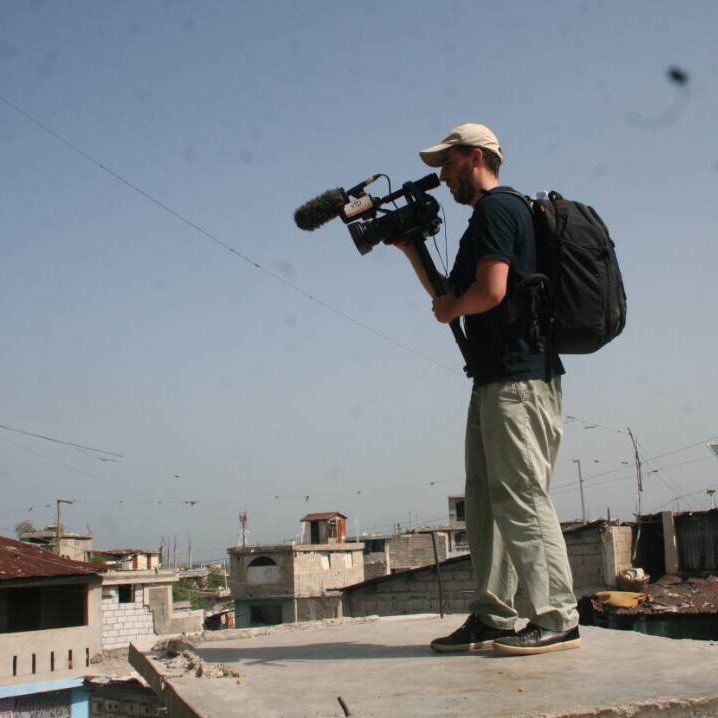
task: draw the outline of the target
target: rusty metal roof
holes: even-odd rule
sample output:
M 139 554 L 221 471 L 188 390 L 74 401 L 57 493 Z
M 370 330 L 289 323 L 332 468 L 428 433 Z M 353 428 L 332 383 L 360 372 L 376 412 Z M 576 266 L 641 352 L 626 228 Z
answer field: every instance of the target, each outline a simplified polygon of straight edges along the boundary
M 110 548 L 106 549 L 95 549 L 91 552 L 100 556 L 130 556 L 151 554 L 154 556 L 159 556 L 160 552 L 145 548 Z
M 90 575 L 102 573 L 103 568 L 94 565 L 69 559 L 33 545 L 0 536 L 0 581 L 24 578 L 52 577 L 76 575 Z
M 327 520 L 338 517 L 346 519 L 348 517 L 338 512 L 327 512 L 325 513 L 319 513 L 307 514 L 304 518 L 300 519 L 301 522 L 310 521 L 316 521 Z

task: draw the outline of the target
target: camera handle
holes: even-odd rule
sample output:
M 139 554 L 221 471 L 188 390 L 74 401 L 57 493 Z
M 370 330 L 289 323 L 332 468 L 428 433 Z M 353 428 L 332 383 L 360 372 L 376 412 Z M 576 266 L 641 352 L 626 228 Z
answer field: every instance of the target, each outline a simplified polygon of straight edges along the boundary
M 423 239 L 414 242 L 420 261 L 429 281 L 437 296 L 441 296 L 447 293 L 445 287 L 444 278 L 437 269 Z M 456 342 L 466 363 L 463 370 L 470 379 L 473 375 L 470 359 L 470 355 L 468 341 L 461 325 L 460 319 L 458 318 L 451 321 L 449 325 Z

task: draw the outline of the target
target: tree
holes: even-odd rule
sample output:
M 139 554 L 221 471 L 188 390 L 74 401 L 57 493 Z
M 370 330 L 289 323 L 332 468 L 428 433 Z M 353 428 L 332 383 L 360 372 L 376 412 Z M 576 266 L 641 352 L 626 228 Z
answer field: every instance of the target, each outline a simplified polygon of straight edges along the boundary
M 15 526 L 15 532 L 18 537 L 24 533 L 34 532 L 36 529 L 33 523 L 28 520 L 26 520 L 19 523 Z

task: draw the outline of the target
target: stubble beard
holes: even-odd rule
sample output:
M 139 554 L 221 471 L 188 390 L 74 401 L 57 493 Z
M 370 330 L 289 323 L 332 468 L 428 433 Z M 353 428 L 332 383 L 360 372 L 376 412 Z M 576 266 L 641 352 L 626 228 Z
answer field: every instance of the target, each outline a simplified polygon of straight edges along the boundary
M 461 204 L 472 205 L 474 204 L 475 192 L 471 179 L 471 169 L 469 166 L 461 175 L 458 180 L 456 191 L 453 193 L 455 201 Z

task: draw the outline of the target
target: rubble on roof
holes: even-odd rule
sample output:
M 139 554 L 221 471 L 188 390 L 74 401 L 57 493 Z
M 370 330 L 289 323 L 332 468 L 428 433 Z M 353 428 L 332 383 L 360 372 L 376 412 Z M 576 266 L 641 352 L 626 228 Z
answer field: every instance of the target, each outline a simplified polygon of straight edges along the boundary
M 638 616 L 642 615 L 671 614 L 693 615 L 700 614 L 718 614 L 718 576 L 711 576 L 707 578 L 690 578 L 686 579 L 676 576 L 667 575 L 647 586 L 646 592 L 649 596 L 648 600 L 632 608 L 608 608 L 599 601 L 593 601 L 593 607 L 598 614 L 608 610 L 619 614 Z
M 154 658 L 164 666 L 164 675 L 171 677 L 177 677 L 189 674 L 199 678 L 220 678 L 231 677 L 239 679 L 240 675 L 237 671 L 225 664 L 206 663 L 195 652 L 196 642 L 188 636 L 184 635 L 178 638 L 172 638 L 161 641 L 153 646 Z

